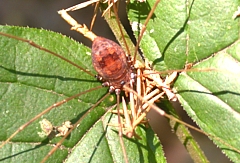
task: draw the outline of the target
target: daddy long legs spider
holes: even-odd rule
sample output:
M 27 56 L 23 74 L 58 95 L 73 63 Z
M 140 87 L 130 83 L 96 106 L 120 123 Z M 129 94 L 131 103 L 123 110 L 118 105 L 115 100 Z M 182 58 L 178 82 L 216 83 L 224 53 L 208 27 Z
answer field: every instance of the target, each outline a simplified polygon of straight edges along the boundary
M 40 68 L 39 67 L 40 71 L 38 74 L 37 71 L 34 71 L 34 72 L 29 68 L 30 71 L 27 73 L 28 72 L 24 69 L 28 69 L 28 66 L 32 65 L 36 65 L 36 69 L 38 66 L 43 67 L 45 66 L 42 66 L 50 62 L 51 59 L 49 58 L 44 61 L 43 60 L 44 57 L 36 52 L 32 52 L 32 51 L 28 49 L 31 47 L 27 47 L 28 50 L 24 49 L 28 52 L 27 53 L 34 53 L 36 56 L 27 57 L 28 62 L 26 62 L 26 65 L 25 65 L 17 70 L 14 71 L 13 74 L 18 75 L 23 71 L 25 75 L 29 77 L 29 80 L 26 80 L 25 82 L 20 79 L 20 80 L 17 82 L 22 83 L 16 87 L 23 87 L 26 85 L 28 85 L 34 89 L 34 87 L 39 87 L 38 91 L 48 92 L 48 93 L 52 94 L 52 93 L 58 96 L 61 96 L 62 95 L 55 92 L 57 88 L 57 87 L 53 90 L 55 91 L 51 90 L 54 88 L 50 88 L 55 82 L 50 80 L 49 81 L 45 80 L 45 81 L 40 78 L 44 76 L 47 78 L 53 78 L 54 81 L 57 77 L 57 81 L 58 80 L 58 77 L 62 79 L 64 82 L 70 80 L 77 81 L 77 79 L 72 78 L 68 78 L 65 76 L 62 78 L 59 76 L 52 75 L 52 72 L 46 67 L 45 71 L 44 68 Z M 89 87 L 93 87 L 93 85 L 83 85 L 84 82 L 88 83 L 91 81 L 88 77 L 86 78 L 85 79 L 84 75 L 79 72 L 78 75 L 82 77 L 81 78 L 80 81 L 84 81 L 81 84 L 82 89 L 86 89 Z M 43 94 L 43 99 L 45 100 L 41 100 L 41 93 L 39 93 L 35 92 L 35 93 L 31 93 L 31 96 L 34 94 L 38 96 L 40 98 L 36 98 L 40 103 L 43 101 L 47 102 L 45 101 L 48 99 L 52 99 L 52 97 L 48 97 L 44 95 Z M 6 66 L 5 60 L 2 60 L 2 67 L 3 72 L 11 71 L 12 67 L 8 67 L 8 63 Z M 79 103 L 84 103 L 89 106 L 83 106 L 79 105 L 79 107 L 82 107 L 87 109 L 87 107 L 91 106 L 92 104 L 83 98 L 84 99 L 80 99 Z M 21 33 L 15 33 L 15 35 L 24 35 L 21 37 L 25 36 L 29 39 L 30 39 L 27 33 L 28 33 L 31 35 L 30 33 L 32 32 L 30 28 L 29 31 L 25 33 L 19 32 Z M 70 89 L 75 87 L 73 83 L 69 85 L 71 87 L 70 88 L 67 86 L 68 85 L 58 83 L 59 81 L 56 82 L 59 84 L 63 86 L 68 90 L 71 91 Z M 56 64 L 52 64 L 51 66 L 58 71 L 60 68 L 62 66 L 64 67 L 64 64 L 60 64 L 61 66 L 60 67 Z M 31 98 L 25 99 L 25 98 L 21 100 L 23 103 L 28 103 L 28 105 L 31 105 L 30 100 L 31 102 Z M 33 109 L 32 111 L 36 109 L 39 111 L 41 110 L 37 107 L 41 105 L 37 103 L 36 102 L 35 100 L 34 108 L 32 107 L 29 108 Z M 85 62 L 82 64 L 88 65 L 92 65 L 84 60 L 89 60 L 84 58 L 88 57 L 90 56 L 85 56 L 81 59 Z M 36 33 L 40 32 L 41 34 L 50 36 L 52 35 L 48 33 L 44 33 L 44 31 L 38 31 L 37 29 Z M 88 51 L 84 48 L 79 48 L 80 49 L 82 50 L 81 53 L 84 53 L 88 55 Z M 24 57 L 21 57 L 20 54 L 22 53 L 23 55 L 26 54 L 25 52 L 20 52 L 19 55 L 15 55 L 18 57 L 22 58 L 23 60 L 27 58 Z M 90 94 L 87 94 L 85 98 L 88 99 L 90 98 L 88 97 L 93 97 L 97 99 L 100 97 L 95 97 Z M 61 69 L 64 70 L 70 71 L 73 73 L 75 72 L 70 69 L 72 68 L 66 68 L 67 66 L 64 68 Z M 31 57 L 33 57 L 37 61 L 38 59 L 39 66 L 37 63 L 33 63 Z M 37 81 L 38 82 L 31 80 L 31 76 L 35 76 Z M 67 45 L 67 42 L 65 45 L 68 49 L 70 46 L 74 46 L 74 43 L 72 44 Z M 8 49 L 6 46 L 8 46 L 8 43 L 4 42 L 6 41 L 3 41 L 5 48 Z M 45 47 L 44 43 L 40 43 L 42 42 L 40 40 L 39 44 Z M 60 38 L 56 39 L 57 40 L 62 40 L 60 42 L 65 41 L 63 40 L 61 35 L 61 39 Z M 94 116 L 97 116 L 99 115 L 95 114 L 93 117 L 93 116 L 89 115 L 93 118 L 90 119 L 94 119 Z M 26 131 L 28 135 L 30 133 L 32 133 L 26 130 L 24 130 L 24 132 Z M 102 96 L 102 94 L 97 93 L 97 96 Z M 63 114 L 59 109 L 58 112 L 59 114 Z M 31 134 L 31 136 L 36 137 L 37 137 L 37 135 Z M 55 40 L 52 36 L 51 38 L 50 41 Z M 6 75 L 4 79 L 9 80 L 7 76 Z M 29 147 L 28 146 L 24 148 L 20 147 L 24 150 Z M 12 28 L 13 31 L 19 31 L 16 29 Z M 7 98 L 10 101 L 14 101 L 13 99 Z M 41 75 L 42 73 L 46 74 L 46 73 L 50 75 Z M 5 29 L 8 31 L 8 32 L 12 30 L 10 29 Z M 9 113 L 6 107 L 6 112 L 4 113 Z M 16 119 L 20 119 L 24 117 L 22 117 L 21 118 L 15 117 Z M 64 50 L 62 48 L 58 48 L 62 51 Z M 57 114 L 53 113 L 54 116 L 57 116 Z M 80 113 L 74 113 L 73 114 L 77 115 Z M 100 109 L 102 110 L 97 110 L 101 112 L 104 110 Z M 66 117 L 63 119 L 71 119 Z M 21 116 L 22 114 L 18 112 L 19 115 Z M 34 158 L 35 162 L 37 159 L 38 158 Z M 73 105 L 68 105 L 71 107 L 73 107 Z M 77 48 L 74 50 L 78 51 L 80 50 L 76 50 Z M 64 90 L 60 89 L 58 89 L 62 91 Z M 21 106 L 19 103 L 20 107 L 22 107 L 24 106 Z M 81 130 L 83 131 L 84 129 L 82 128 Z M 99 134 L 104 134 L 100 132 Z M 31 145 L 30 143 L 30 149 L 31 147 L 32 143 Z M 32 39 L 30 40 L 34 40 L 35 41 L 36 40 Z M 50 48 L 48 47 L 48 49 L 52 49 Z M 67 50 L 68 52 L 69 54 L 69 50 Z M 37 57 L 41 57 L 39 58 L 37 59 Z M 107 104 L 103 104 L 101 105 L 105 105 Z M 24 115 L 27 113 L 23 113 Z M 82 112 L 81 114 L 78 116 L 81 116 Z M 59 117 L 58 115 L 58 119 L 60 119 Z M 67 38 L 64 39 L 68 40 Z M 23 68 L 24 70 L 20 69 Z M 36 129 L 34 126 L 33 129 L 34 127 L 36 131 Z M 8 148 L 7 146 L 4 147 Z M 22 30 L 20 29 L 19 29 L 20 31 Z M 34 36 L 36 34 L 35 32 Z M 15 42 L 15 43 L 19 44 L 16 42 Z M 14 44 L 13 47 L 15 47 Z M 21 45 L 18 46 L 21 47 Z M 16 65 L 15 65 L 15 66 L 19 67 Z M 43 85 L 47 84 L 46 85 L 46 86 Z M 96 93 L 95 91 L 94 95 Z M 11 97 L 14 98 L 14 96 Z M 74 134 L 72 133 L 71 133 L 72 135 Z M 71 57 L 74 58 L 76 57 Z M 13 89 L 16 90 L 18 89 Z M 29 91 L 31 90 L 30 88 Z M 16 95 L 18 94 L 17 92 Z M 48 105 L 50 104 L 45 104 Z M 89 146 L 88 149 L 89 151 Z

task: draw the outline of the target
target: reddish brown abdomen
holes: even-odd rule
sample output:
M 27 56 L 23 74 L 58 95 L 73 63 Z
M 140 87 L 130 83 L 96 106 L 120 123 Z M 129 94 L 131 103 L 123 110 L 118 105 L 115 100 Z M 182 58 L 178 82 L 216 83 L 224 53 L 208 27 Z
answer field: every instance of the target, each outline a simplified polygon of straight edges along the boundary
M 122 48 L 116 43 L 108 39 L 100 37 L 96 37 L 92 45 L 92 62 L 95 69 L 101 77 L 108 82 L 109 82 L 110 86 L 116 87 L 114 88 L 117 89 L 121 89 L 122 85 L 121 82 L 127 83 L 130 79 L 131 70 L 129 67 L 127 60 L 126 55 Z

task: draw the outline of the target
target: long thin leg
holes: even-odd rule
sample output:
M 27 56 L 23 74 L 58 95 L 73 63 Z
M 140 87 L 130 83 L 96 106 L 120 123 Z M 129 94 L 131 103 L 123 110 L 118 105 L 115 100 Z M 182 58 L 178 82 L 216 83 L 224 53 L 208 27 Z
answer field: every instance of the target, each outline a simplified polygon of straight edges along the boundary
M 63 142 L 68 136 L 72 131 L 72 130 L 76 128 L 83 119 L 97 106 L 107 97 L 108 97 L 110 93 L 108 93 L 103 97 L 88 110 L 74 125 L 69 130 L 63 137 L 47 155 L 41 162 L 42 163 L 46 162 L 46 161 L 60 146 Z
M 124 157 L 125 163 L 128 163 L 128 160 L 126 151 L 123 140 L 123 134 L 122 127 L 122 123 L 120 115 L 120 105 L 119 107 L 120 103 L 120 96 L 121 95 L 117 94 L 117 107 L 118 117 L 119 131 L 119 136 L 120 142 L 122 149 L 122 150 Z
M 10 141 L 13 137 L 24 129 L 28 126 L 33 122 L 54 108 L 55 108 L 75 98 L 82 95 L 94 90 L 96 90 L 102 87 L 103 86 L 98 86 L 94 88 L 88 90 L 75 95 L 61 101 L 54 104 L 48 108 L 43 111 L 39 114 L 23 125 L 19 128 L 5 141 L 0 145 L 0 149 L 1 148 Z

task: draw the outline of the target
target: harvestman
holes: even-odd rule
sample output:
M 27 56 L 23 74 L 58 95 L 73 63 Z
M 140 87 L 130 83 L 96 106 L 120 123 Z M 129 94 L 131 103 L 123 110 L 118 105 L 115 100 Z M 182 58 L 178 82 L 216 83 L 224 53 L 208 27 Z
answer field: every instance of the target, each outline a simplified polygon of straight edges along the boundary
M 131 92 L 131 90 L 128 91 Z M 128 89 L 127 87 L 126 89 Z
M 160 79 L 159 81 L 159 77 L 155 78 L 154 77 L 150 75 L 149 77 L 155 82 L 153 85 L 157 86 L 159 82 L 159 86 L 163 88 L 162 89 L 167 95 L 170 100 L 176 100 L 176 98 L 174 94 L 172 93 L 170 88 L 169 85 L 174 79 L 176 75 L 176 71 L 172 78 L 171 77 L 169 81 L 166 80 L 163 84 L 163 81 Z M 239 151 L 239 150 L 224 142 L 220 139 L 216 137 L 206 133 L 203 134 L 208 135 L 208 136 L 214 138 L 219 141 L 226 145 L 228 145 L 233 149 L 237 151 Z M 167 115 L 163 112 L 159 111 L 158 109 L 153 106 L 151 107 L 155 109 L 161 114 L 166 116 L 167 117 L 174 119 L 173 117 Z M 151 103 L 149 103 L 140 96 L 134 93 L 136 96 L 147 103 L 147 105 L 151 105 Z M 136 47 L 138 47 L 139 43 L 141 39 L 142 34 L 143 36 L 144 28 L 141 32 L 139 39 L 137 43 L 138 43 Z M 212 71 L 217 69 L 211 68 L 207 68 L 209 69 L 201 70 L 200 69 L 197 71 Z M 78 26 L 79 25 L 72 23 L 68 23 L 72 25 L 74 30 L 78 30 L 77 26 L 76 28 L 75 29 L 75 25 Z M 128 89 L 126 85 L 122 87 L 125 88 L 123 89 L 130 91 L 128 92 L 132 92 L 129 88 Z M 155 73 L 150 71 L 151 72 L 146 73 L 145 76 L 147 78 L 147 75 L 150 74 Z M 147 19 L 146 23 L 143 27 L 146 27 L 146 24 L 147 24 L 149 19 Z M 164 94 L 160 94 L 160 96 L 156 98 L 156 100 L 162 96 Z M 135 58 L 136 54 L 135 53 L 133 61 L 135 64 Z M 65 11 L 70 11 L 73 9 L 71 8 L 72 9 L 68 9 Z M 154 7 L 156 7 L 158 2 L 156 2 Z M 186 124 L 185 125 L 187 126 L 191 128 L 193 128 L 192 127 Z M 130 119 L 126 117 L 128 116 L 126 114 L 125 117 L 127 119 Z M 141 73 L 139 73 L 138 76 L 141 76 Z M 138 93 L 140 92 L 139 88 L 138 90 L 137 88 Z M 132 128 L 136 127 L 133 124 Z M 142 119 L 143 118 L 139 118 L 141 122 Z M 146 67 L 148 66 L 144 65 L 146 66 L 145 68 L 147 71 Z M 115 8 L 115 12 L 116 14 L 116 10 Z M 203 132 L 199 130 L 199 132 Z M 154 10 L 155 9 L 151 10 L 154 11 Z M 154 102 L 154 101 L 155 100 L 151 101 Z M 113 7 L 114 9 L 114 4 Z M 161 92 L 156 92 L 159 93 Z M 142 115 L 145 116 L 147 115 Z M 149 15 L 151 15 L 150 13 Z M 134 51 L 136 52 L 136 50 Z M 176 121 L 178 121 L 177 119 Z M 150 110 L 150 107 L 149 108 Z
M 69 99 L 67 99 L 55 104 L 49 108 L 44 112 L 46 112 L 53 108 L 58 106 L 70 100 L 70 99 L 69 97 Z M 37 118 L 43 114 L 42 112 L 41 114 L 33 119 L 23 126 L 19 128 L 18 132 L 20 132 L 22 130 L 32 122 L 36 120 Z M 34 46 L 39 48 L 39 46 L 32 42 L 27 40 L 21 39 L 16 37 L 12 37 L 13 38 L 21 40 L 29 43 L 33 45 Z M 14 133 L 5 143 L 9 141 L 16 133 Z M 114 91 L 115 89 L 116 88 L 111 88 L 110 86 L 110 91 Z M 117 89 L 116 93 L 119 94 L 119 90 Z M 7 36 L 11 37 L 12 36 L 5 34 L 5 36 Z M 72 64 L 71 61 L 66 61 L 68 62 Z M 52 54 L 57 56 L 59 55 L 56 54 Z M 71 97 L 71 100 L 72 98 L 77 97 L 75 96 L 73 97 Z M 42 48 L 40 47 L 40 49 L 44 49 Z M 99 103 L 101 101 L 100 99 Z M 131 135 L 133 134 L 131 133 L 130 133 Z M 3 33 L 2 35 L 4 35 Z M 64 60 L 66 60 L 65 58 Z M 130 132 L 132 132 L 131 130 Z
M 141 122 L 144 117 L 145 119 L 146 114 L 144 113 L 136 122 L 136 124 L 134 120 L 134 124 L 135 123 L 131 130 L 127 131 L 127 136 L 128 134 L 130 138 L 131 137 L 134 135 L 133 131 L 137 125 Z M 49 110 L 62 104 L 77 96 L 77 95 L 75 96 L 70 98 L 55 104 L 46 110 L 45 112 L 49 111 Z M 17 132 L 20 132 L 22 130 L 32 122 L 34 121 L 44 113 L 40 113 L 42 114 L 38 114 L 40 115 L 36 117 L 20 128 Z M 15 37 L 13 37 L 13 38 L 21 40 L 29 43 L 39 48 L 39 46 L 32 42 L 27 40 L 22 39 Z M 159 96 L 155 97 L 155 100 L 156 100 L 164 94 L 160 94 Z M 11 139 L 16 133 L 14 133 L 5 143 Z M 145 100 L 147 100 L 152 97 L 150 96 L 151 97 L 146 97 Z M 67 60 L 67 62 L 71 63 L 72 65 L 72 62 Z M 60 57 L 57 54 L 52 54 L 57 56 Z M 128 123 L 127 125 L 124 126 L 130 125 L 132 124 Z M 12 37 L 9 35 L 4 35 L 6 36 Z M 147 108 L 147 105 L 144 107 L 142 108 Z M 155 92 L 154 94 L 158 93 L 159 92 Z M 84 71 L 87 73 L 90 73 L 86 71 Z M 128 114 L 124 114 L 127 116 L 128 116 Z M 143 111 L 145 112 L 149 111 L 147 110 L 148 111 Z M 42 49 L 41 46 L 40 49 Z M 151 103 L 155 101 L 153 100 L 153 101 Z M 149 107 L 148 107 L 149 109 L 151 108 Z M 117 94 L 119 93 L 118 91 Z M 3 35 L 5 34 L 1 34 Z M 126 89 L 128 89 L 127 87 Z M 125 106 L 124 108 L 126 108 Z M 127 126 L 126 128 L 128 128 Z

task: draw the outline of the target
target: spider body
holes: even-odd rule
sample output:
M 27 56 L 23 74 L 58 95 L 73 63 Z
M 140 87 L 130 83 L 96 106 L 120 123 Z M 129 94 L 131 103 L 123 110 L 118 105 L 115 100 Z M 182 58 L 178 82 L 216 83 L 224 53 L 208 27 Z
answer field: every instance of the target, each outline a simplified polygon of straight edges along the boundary
M 104 86 L 109 86 L 110 88 L 109 92 L 111 92 L 115 91 L 118 95 L 119 94 L 124 84 L 128 82 L 131 79 L 132 73 L 131 65 L 123 49 L 116 43 L 108 39 L 101 37 L 96 37 L 93 42 L 92 47 L 92 62 L 95 69 L 98 73 L 98 78 L 99 78 L 106 82 L 103 83 Z

